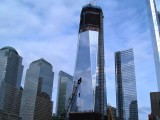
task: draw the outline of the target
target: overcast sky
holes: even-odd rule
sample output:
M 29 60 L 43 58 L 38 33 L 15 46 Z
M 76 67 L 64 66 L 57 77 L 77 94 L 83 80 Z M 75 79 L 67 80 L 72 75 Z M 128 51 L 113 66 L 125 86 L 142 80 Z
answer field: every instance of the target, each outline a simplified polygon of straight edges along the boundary
M 0 0 L 0 48 L 6 46 L 10 46 L 14 47 L 23 58 L 23 62 L 24 68 L 22 84 L 23 86 L 26 70 L 31 62 L 39 58 L 43 58 L 50 62 L 53 66 L 53 70 L 55 74 L 53 90 L 54 112 L 55 112 L 55 106 L 57 83 L 57 74 L 59 70 L 62 70 L 72 75 L 73 75 L 75 62 L 77 42 L 78 38 L 78 30 L 80 18 L 80 14 L 82 6 L 88 4 L 90 0 Z M 157 91 L 157 84 L 155 71 L 155 67 L 153 55 L 152 46 L 147 13 L 146 5 L 145 0 L 97 0 L 96 5 L 100 6 L 103 10 L 104 16 L 104 32 L 105 50 L 105 54 L 107 85 L 107 101 L 111 106 L 116 106 L 115 86 L 114 65 L 114 52 L 131 48 L 134 48 L 135 58 L 136 78 L 137 86 L 137 90 L 139 113 L 139 120 L 147 120 L 148 114 L 151 114 L 150 107 L 150 98 L 149 93 L 152 92 Z

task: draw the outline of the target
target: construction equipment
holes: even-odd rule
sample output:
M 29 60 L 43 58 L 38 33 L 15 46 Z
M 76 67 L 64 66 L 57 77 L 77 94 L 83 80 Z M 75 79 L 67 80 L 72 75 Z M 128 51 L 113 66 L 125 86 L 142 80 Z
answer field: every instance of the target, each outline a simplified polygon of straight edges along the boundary
M 65 107 L 61 115 L 63 118 L 65 120 L 67 119 L 67 114 L 70 108 L 74 101 L 75 96 L 76 96 L 80 85 L 82 81 L 82 79 L 80 78 L 77 83 L 77 85 L 73 87 L 73 90 L 71 95 L 65 105 Z

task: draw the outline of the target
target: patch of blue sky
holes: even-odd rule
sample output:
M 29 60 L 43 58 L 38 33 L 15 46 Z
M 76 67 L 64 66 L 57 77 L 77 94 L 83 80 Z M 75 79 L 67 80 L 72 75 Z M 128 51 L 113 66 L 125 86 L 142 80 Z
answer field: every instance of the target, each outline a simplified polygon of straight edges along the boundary
M 0 7 L 0 48 L 10 45 L 17 49 L 19 53 L 23 58 L 23 63 L 25 67 L 23 75 L 23 80 L 22 85 L 23 85 L 26 72 L 26 69 L 28 69 L 30 63 L 35 60 L 43 57 L 53 65 L 53 69 L 56 73 L 54 81 L 53 95 L 54 105 L 54 113 L 56 105 L 57 82 L 58 80 L 57 76 L 59 70 L 62 70 L 72 75 L 73 75 L 75 62 L 76 53 L 78 38 L 78 30 L 80 18 L 81 7 L 90 1 L 83 0 L 79 0 L 75 2 L 75 0 L 68 0 L 70 1 L 62 0 L 55 1 L 51 0 L 44 1 L 34 0 L 21 0 L 23 1 L 15 0 L 2 0 Z M 132 48 L 134 49 L 136 74 L 137 90 L 138 99 L 139 115 L 140 120 L 145 120 L 151 112 L 150 109 L 150 98 L 149 93 L 152 92 L 157 91 L 157 85 L 154 62 L 153 53 L 148 20 L 146 4 L 145 0 L 97 0 L 96 5 L 100 5 L 103 10 L 104 16 L 105 55 L 106 61 L 107 97 L 108 101 L 112 106 L 116 106 L 115 86 L 114 65 L 114 52 L 127 49 Z

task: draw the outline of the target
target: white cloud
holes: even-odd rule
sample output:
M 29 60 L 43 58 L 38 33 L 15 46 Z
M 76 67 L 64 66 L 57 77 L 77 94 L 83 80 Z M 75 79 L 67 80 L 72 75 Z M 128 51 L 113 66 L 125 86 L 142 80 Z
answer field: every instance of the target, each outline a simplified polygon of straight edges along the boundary
M 142 114 L 150 114 L 151 113 L 151 109 L 150 106 L 141 106 L 143 107 L 139 107 L 139 113 Z
M 73 74 L 74 68 L 76 51 L 78 36 L 78 30 L 80 15 L 81 7 L 89 2 L 85 0 L 74 1 L 76 0 L 60 0 L 56 1 L 50 0 L 45 1 L 33 0 L 1 0 L 0 9 L 0 47 L 8 45 L 15 47 L 23 58 L 23 63 L 25 66 L 25 70 L 29 67 L 29 65 L 32 61 L 43 57 L 45 59 L 53 64 L 53 70 L 56 71 L 56 76 L 59 70 L 63 70 L 68 73 Z M 137 86 L 138 100 L 139 106 L 149 106 L 150 102 L 149 97 L 149 92 L 156 91 L 156 83 L 155 70 L 153 61 L 152 48 L 151 44 L 145 5 L 145 1 L 133 0 L 135 1 L 121 0 L 123 1 L 115 0 L 100 0 L 95 3 L 99 5 L 103 8 L 104 18 L 104 31 L 105 43 L 106 65 L 107 80 L 108 94 L 108 101 L 111 105 L 115 106 L 115 90 L 114 67 L 114 52 L 120 50 L 124 50 L 132 47 L 135 52 L 135 58 L 136 72 Z M 54 101 L 56 96 L 57 82 L 57 76 L 54 80 L 53 96 Z M 145 116 L 147 116 L 147 112 L 144 112 Z M 139 118 L 147 118 L 143 116 Z M 25 72 L 24 72 L 23 76 L 25 76 Z

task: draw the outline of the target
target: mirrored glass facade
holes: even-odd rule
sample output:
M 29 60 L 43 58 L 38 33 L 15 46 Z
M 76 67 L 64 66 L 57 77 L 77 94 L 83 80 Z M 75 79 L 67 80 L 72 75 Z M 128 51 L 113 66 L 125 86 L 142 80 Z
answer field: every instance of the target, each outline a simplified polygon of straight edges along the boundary
M 66 103 L 67 101 L 68 103 L 68 100 L 72 93 L 73 85 L 73 76 L 70 75 L 62 71 L 59 72 L 58 85 L 57 100 L 57 116 L 60 116 L 62 113 L 65 107 Z
M 158 89 L 160 92 L 160 13 L 159 15 L 160 11 L 160 1 L 158 0 L 146 0 L 147 2 L 148 12 L 150 27 L 151 34 L 152 40 L 153 49 L 155 62 L 156 72 L 157 77 Z
M 80 33 L 79 39 L 79 43 L 77 57 L 75 75 L 74 79 L 77 80 L 80 78 L 82 78 L 82 82 L 79 88 L 79 93 L 77 94 L 81 94 L 77 97 L 77 102 L 78 110 L 81 111 L 93 111 L 94 109 L 94 101 L 93 84 L 91 83 L 95 82 L 96 74 L 96 60 L 97 52 L 98 32 L 94 31 L 88 31 Z M 90 40 L 95 40 L 94 41 L 92 41 L 92 47 L 90 46 L 91 44 Z M 95 41 L 95 46 L 93 43 Z M 93 36 L 94 34 L 96 36 Z M 93 60 L 91 59 L 92 57 L 93 59 Z M 93 52 L 94 51 L 95 49 L 95 52 Z M 92 36 L 90 36 L 91 34 Z M 93 73 L 92 71 L 93 69 Z M 91 51 L 92 49 L 92 52 Z
M 52 65 L 45 60 L 44 59 L 40 59 L 31 63 L 29 68 L 27 71 L 25 81 L 24 88 L 22 96 L 21 109 L 21 113 L 22 120 L 38 120 L 43 118 L 48 120 L 51 118 L 52 114 L 52 100 L 51 102 L 52 96 L 53 80 L 54 74 L 52 71 Z
M 22 73 L 23 73 L 22 57 L 18 55 L 18 52 L 13 48 L 8 46 L 1 49 L 0 50 L 0 115 L 1 115 L 0 117 L 4 119 L 6 119 L 2 117 L 4 116 L 5 118 L 6 114 L 14 114 L 15 118 L 17 117 L 19 118 L 20 107 L 21 95 L 22 91 L 20 86 L 21 84 Z M 5 112 L 5 117 L 4 115 Z
M 116 88 L 116 96 L 117 112 L 117 116 L 118 120 L 138 120 L 138 115 L 137 98 L 136 85 L 135 72 L 134 59 L 133 50 L 131 49 L 128 50 L 115 52 L 115 70 Z
M 82 82 L 79 88 L 76 99 L 74 111 L 83 112 L 96 112 L 100 113 L 105 114 L 107 113 L 106 108 L 107 108 L 106 89 L 105 71 L 104 52 L 104 48 L 103 27 L 103 13 L 101 8 L 96 6 L 88 5 L 87 5 L 82 8 L 80 24 L 79 29 L 79 37 L 77 49 L 77 53 L 76 60 L 74 76 L 74 84 L 76 84 L 78 79 L 82 77 Z

